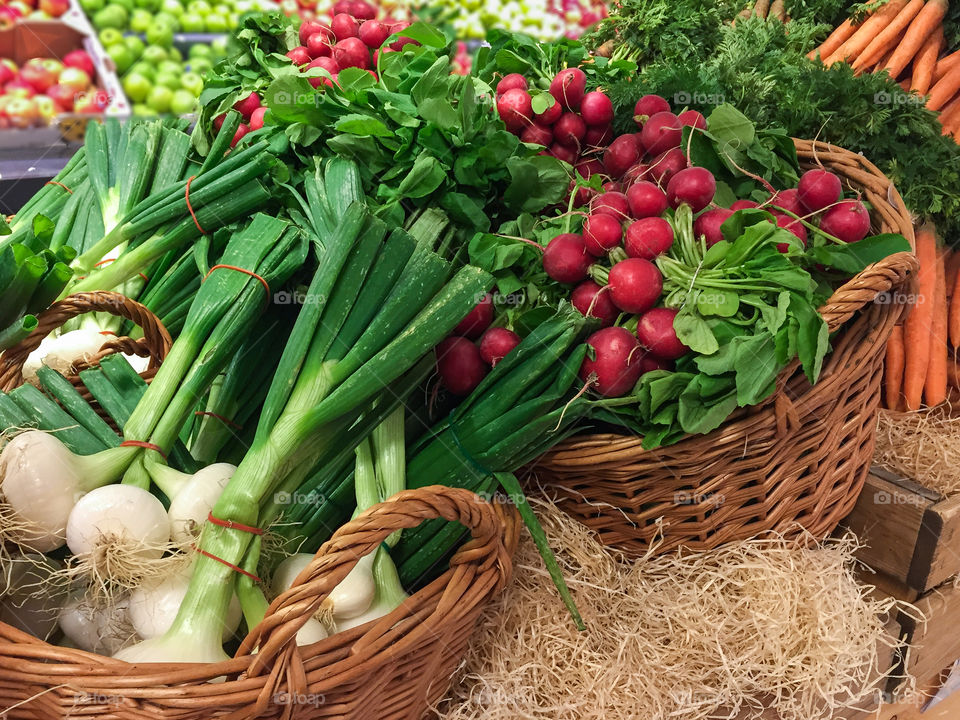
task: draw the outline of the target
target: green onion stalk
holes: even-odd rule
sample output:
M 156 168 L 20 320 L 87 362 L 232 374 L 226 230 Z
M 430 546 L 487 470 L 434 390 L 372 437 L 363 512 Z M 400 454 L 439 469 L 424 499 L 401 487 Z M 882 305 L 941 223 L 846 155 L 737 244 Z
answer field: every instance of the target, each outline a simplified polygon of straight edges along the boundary
M 283 487 L 299 487 L 314 466 L 363 440 L 353 430 L 358 411 L 386 396 L 390 386 L 417 365 L 475 305 L 475 299 L 493 285 L 493 277 L 475 267 L 463 267 L 450 278 L 451 266 L 428 249 L 415 243 L 403 230 L 389 228 L 370 214 L 359 194 L 359 170 L 353 163 L 335 157 L 325 165 L 324 192 L 313 199 L 314 209 L 325 216 L 323 224 L 334 231 L 316 239 L 321 259 L 307 293 L 311 300 L 300 312 L 265 401 L 253 443 L 213 509 L 215 517 L 254 527 L 262 523 L 261 506 Z M 254 563 L 248 555 L 253 535 L 209 523 L 205 528 L 188 591 L 169 633 L 123 650 L 117 657 L 131 661 L 164 661 L 187 662 L 224 657 L 219 630 L 236 586 L 235 571 L 223 563 Z

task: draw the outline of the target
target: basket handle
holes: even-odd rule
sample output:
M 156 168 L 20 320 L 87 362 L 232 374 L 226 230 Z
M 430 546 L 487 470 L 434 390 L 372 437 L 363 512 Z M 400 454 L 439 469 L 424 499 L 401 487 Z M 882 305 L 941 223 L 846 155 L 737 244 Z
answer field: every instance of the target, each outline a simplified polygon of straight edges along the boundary
M 450 560 L 451 569 L 471 562 L 485 568 L 495 568 L 499 575 L 495 592 L 504 587 L 512 572 L 511 556 L 519 534 L 519 527 L 513 518 L 505 518 L 501 510 L 468 490 L 437 485 L 400 492 L 388 500 L 372 507 L 337 530 L 333 537 L 321 547 L 310 564 L 295 580 L 292 586 L 273 601 L 264 619 L 244 640 L 237 654 L 243 656 L 259 645 L 257 656 L 247 672 L 248 678 L 261 674 L 278 658 L 296 650 L 295 636 L 331 592 L 347 575 L 362 557 L 376 550 L 387 537 L 397 530 L 413 528 L 430 519 L 440 518 L 461 523 L 470 531 L 472 538 Z
M 820 313 L 826 322 L 831 333 L 838 329 L 866 305 L 876 300 L 878 296 L 898 289 L 906 284 L 919 267 L 916 257 L 912 252 L 899 252 L 891 255 L 867 267 L 857 275 L 836 290 L 824 306 L 820 308 Z
M 90 364 L 95 364 L 106 355 L 119 351 L 150 357 L 149 368 L 155 370 L 164 359 L 172 344 L 171 336 L 157 317 L 145 306 L 121 294 L 108 291 L 96 291 L 71 295 L 52 305 L 38 316 L 38 327 L 17 345 L 5 351 L 0 359 L 0 389 L 7 392 L 23 383 L 22 369 L 27 357 L 38 348 L 43 339 L 70 319 L 92 312 L 104 312 L 130 320 L 143 329 L 144 336 L 142 341 L 135 341 L 128 338 L 115 338 L 105 342 Z

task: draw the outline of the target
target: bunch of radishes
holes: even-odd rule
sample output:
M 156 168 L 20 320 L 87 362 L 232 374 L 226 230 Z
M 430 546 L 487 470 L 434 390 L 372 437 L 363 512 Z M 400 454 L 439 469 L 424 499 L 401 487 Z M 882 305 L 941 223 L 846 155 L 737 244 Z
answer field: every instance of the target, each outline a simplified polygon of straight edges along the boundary
M 492 327 L 495 312 L 493 296 L 487 293 L 478 304 L 456 327 L 450 336 L 436 347 L 437 368 L 442 383 L 454 395 L 467 395 L 479 385 L 489 370 L 493 367 L 521 342 L 520 336 L 505 327 Z
M 805 172 L 796 188 L 771 192 L 763 201 L 737 200 L 728 209 L 715 205 L 716 180 L 708 169 L 690 165 L 681 143 L 684 126 L 707 130 L 705 116 L 690 109 L 675 115 L 666 99 L 655 95 L 643 96 L 636 104 L 633 117 L 640 131 L 622 134 L 611 141 L 613 106 L 601 91 L 585 92 L 586 75 L 575 67 L 557 73 L 549 89 L 556 102 L 543 112 L 534 113 L 525 77 L 509 74 L 497 85 L 498 110 L 507 127 L 526 141 L 547 146 L 546 152 L 574 165 L 577 174 L 585 180 L 599 174 L 604 181 L 603 192 L 572 182 L 575 207 L 588 206 L 581 232 L 557 235 L 544 247 L 543 269 L 554 281 L 571 286 L 570 301 L 583 315 L 598 319 L 605 327 L 587 340 L 595 351 L 583 364 L 581 375 L 603 396 L 619 396 L 629 392 L 644 372 L 668 367 L 688 351 L 672 326 L 677 310 L 659 307 L 664 281 L 655 259 L 670 250 L 675 238 L 667 209 L 687 205 L 695 215 L 694 235 L 709 247 L 723 239 L 720 226 L 737 210 L 760 207 L 771 212 L 777 224 L 807 244 L 807 228 L 819 217 L 819 230 L 844 242 L 855 242 L 866 236 L 871 226 L 868 212 L 859 200 L 842 200 L 841 179 L 823 168 Z M 616 325 L 636 325 L 636 334 Z M 786 253 L 789 243 L 781 243 L 779 249 Z

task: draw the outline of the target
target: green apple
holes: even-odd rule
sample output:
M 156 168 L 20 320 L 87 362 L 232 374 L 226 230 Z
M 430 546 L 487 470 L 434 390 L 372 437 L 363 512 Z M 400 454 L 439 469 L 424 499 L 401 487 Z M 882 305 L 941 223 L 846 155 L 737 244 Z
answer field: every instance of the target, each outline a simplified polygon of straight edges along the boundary
M 186 10 L 187 12 L 197 14 L 205 17 L 211 12 L 212 8 L 210 4 L 204 0 L 194 0 L 187 5 Z
M 181 52 L 177 47 L 172 47 L 169 52 L 169 56 L 171 60 L 177 61 L 178 63 L 182 63 L 183 57 Z
M 137 8 L 131 13 L 130 20 L 130 29 L 137 33 L 146 33 L 154 22 L 154 17 L 150 12 L 141 8 Z
M 185 90 L 190 92 L 194 97 L 198 97 L 203 89 L 204 83 L 202 77 L 195 72 L 188 72 L 183 74 L 180 78 L 181 87 Z
M 80 0 L 81 7 L 87 16 L 91 16 L 106 6 L 106 0 Z
M 213 64 L 208 58 L 197 58 L 195 59 L 191 59 L 188 63 L 189 74 L 202 75 L 209 72 L 213 68 Z
M 124 42 L 123 34 L 119 29 L 113 28 L 107 28 L 100 31 L 99 36 L 99 40 L 104 47 L 115 45 Z
M 121 74 L 125 73 L 135 61 L 133 54 L 124 42 L 106 47 L 106 51 L 116 66 L 117 72 Z
M 162 86 L 154 86 L 147 97 L 147 105 L 157 113 L 165 113 L 169 112 L 173 96 L 173 91 L 169 88 Z
M 179 74 L 175 74 L 162 72 L 158 72 L 154 80 L 155 86 L 163 86 L 174 90 L 181 89 L 181 84 Z
M 110 5 L 96 12 L 92 19 L 94 26 L 100 30 L 110 28 L 120 30 L 127 26 L 128 20 L 128 13 L 124 7 L 116 5 Z
M 152 80 L 155 75 L 155 71 L 154 67 L 144 62 L 141 61 L 136 63 L 130 68 L 129 73 L 134 73 L 143 76 L 152 82 Z
M 206 25 L 204 16 L 191 12 L 186 12 L 180 19 L 183 32 L 190 33 L 200 33 L 204 32 Z
M 199 43 L 190 46 L 188 52 L 188 57 L 192 59 L 201 57 L 208 58 L 212 56 L 212 49 L 210 45 Z
M 147 77 L 137 72 L 129 72 L 123 79 L 122 83 L 124 91 L 133 104 L 145 102 L 152 88 L 151 80 Z
M 154 45 L 150 45 L 145 48 L 141 58 L 143 62 L 152 66 L 155 68 L 162 62 L 169 58 L 168 51 L 162 47 Z M 156 71 L 152 70 L 151 75 Z
M 183 72 L 182 64 L 171 59 L 167 59 L 159 63 L 156 68 L 157 73 L 163 73 L 179 75 Z
M 216 14 L 227 16 L 233 13 L 234 9 L 227 5 L 221 3 L 214 6 L 213 11 Z
M 110 5 L 123 7 L 126 11 L 128 15 L 132 12 L 135 6 L 134 0 L 110 0 Z
M 206 19 L 206 23 L 207 31 L 211 33 L 222 33 L 227 31 L 230 26 L 227 18 L 221 15 L 211 14 Z
M 154 24 L 171 28 L 175 32 L 179 32 L 180 22 L 179 18 L 182 16 L 178 16 L 162 11 L 154 15 Z
M 197 100 L 195 96 L 186 90 L 181 89 L 174 92 L 170 103 L 170 111 L 174 114 L 179 115 L 183 115 L 191 113 L 196 109 Z
M 151 45 L 167 47 L 172 46 L 174 32 L 173 28 L 165 24 L 160 23 L 156 23 L 146 32 L 146 40 Z
M 150 12 L 155 12 L 159 10 L 159 0 L 133 0 L 136 7 L 146 10 Z
M 240 23 L 240 16 L 236 13 L 230 13 L 226 16 L 227 18 L 228 26 L 231 28 L 235 28 L 239 27 Z
M 144 51 L 145 44 L 139 36 L 135 35 L 129 35 L 124 37 L 124 43 L 130 51 L 134 58 L 139 59 Z
M 154 110 L 145 104 L 134 104 L 132 107 L 132 112 L 134 116 L 143 117 L 151 117 L 157 114 Z
M 211 50 L 215 57 L 226 57 L 227 53 L 227 38 L 224 37 L 220 38 L 216 38 L 211 44 Z
M 162 0 L 161 7 L 162 11 L 178 17 L 183 14 L 184 10 L 183 6 L 179 0 Z

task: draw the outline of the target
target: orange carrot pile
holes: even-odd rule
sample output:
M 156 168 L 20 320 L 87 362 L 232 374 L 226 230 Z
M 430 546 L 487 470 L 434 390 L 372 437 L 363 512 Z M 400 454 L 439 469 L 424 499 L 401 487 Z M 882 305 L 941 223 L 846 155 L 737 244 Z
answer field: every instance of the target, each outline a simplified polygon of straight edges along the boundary
M 894 329 L 886 349 L 883 384 L 885 407 L 895 410 L 917 410 L 924 406 L 933 407 L 946 401 L 950 386 L 960 390 L 960 369 L 956 362 L 957 350 L 960 343 L 960 254 L 937 248 L 935 229 L 929 224 L 918 229 L 916 236 L 916 253 L 920 264 L 914 296 L 893 299 L 899 301 L 910 300 L 913 305 L 904 323 Z
M 944 42 L 943 22 L 949 9 L 949 0 L 891 0 L 857 24 L 847 19 L 817 48 L 807 56 L 814 60 L 818 55 L 827 66 L 837 62 L 848 62 L 858 73 L 869 72 L 886 72 L 905 89 L 927 96 L 926 104 L 931 110 L 940 111 L 944 135 L 951 135 L 960 143 L 960 113 L 955 111 L 960 103 L 960 51 L 948 53 Z

